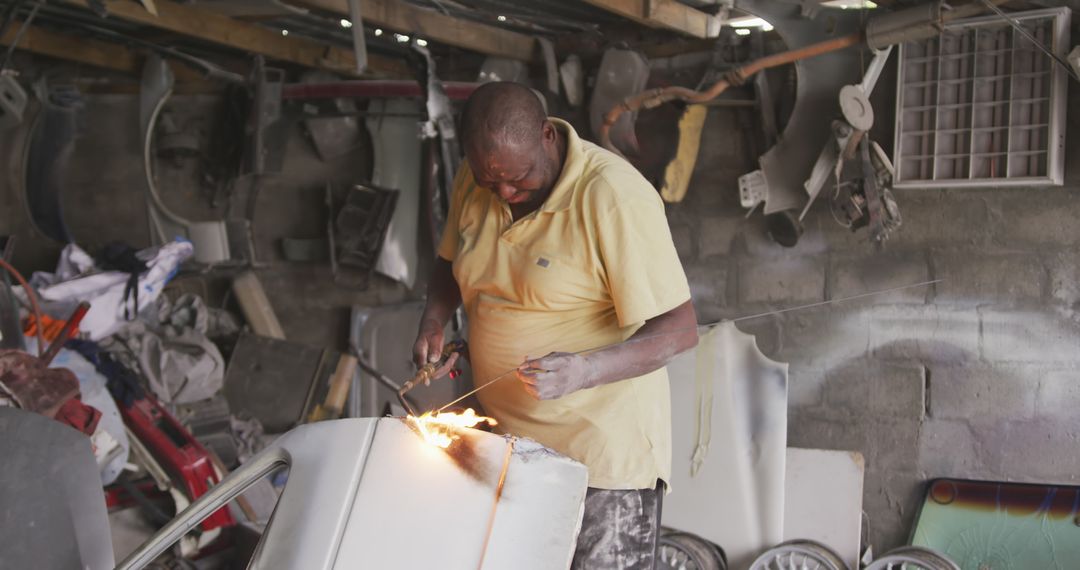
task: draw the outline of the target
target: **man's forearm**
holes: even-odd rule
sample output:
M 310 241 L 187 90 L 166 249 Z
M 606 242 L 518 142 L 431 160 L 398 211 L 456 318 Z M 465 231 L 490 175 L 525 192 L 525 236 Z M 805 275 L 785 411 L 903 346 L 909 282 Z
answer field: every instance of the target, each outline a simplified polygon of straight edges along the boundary
M 695 346 L 698 341 L 696 315 L 691 302 L 687 301 L 682 305 L 647 322 L 626 341 L 590 354 L 585 357 L 589 370 L 588 387 L 594 387 L 646 374 L 664 366 L 677 355 Z
M 433 321 L 440 329 L 445 326 L 454 312 L 461 305 L 461 298 L 460 289 L 452 273 L 452 263 L 446 259 L 436 256 L 427 288 L 427 301 L 421 322 Z

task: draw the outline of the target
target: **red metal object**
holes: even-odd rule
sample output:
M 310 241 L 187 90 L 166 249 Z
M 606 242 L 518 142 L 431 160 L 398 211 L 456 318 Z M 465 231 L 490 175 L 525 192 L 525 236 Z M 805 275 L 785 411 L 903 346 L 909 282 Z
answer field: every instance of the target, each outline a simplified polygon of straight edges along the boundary
M 150 395 L 136 401 L 129 407 L 120 406 L 120 412 L 127 427 L 147 448 L 154 458 L 169 475 L 174 485 L 193 501 L 208 492 L 210 488 L 219 482 L 208 452 L 180 423 Z M 222 507 L 204 520 L 200 525 L 204 531 L 236 525 L 235 521 L 227 507 Z
M 137 500 L 133 497 L 119 484 L 115 483 L 104 488 L 106 507 L 110 513 L 133 507 L 138 505 Z M 152 502 L 161 506 L 172 504 L 172 499 L 168 492 L 158 489 L 155 482 L 148 478 L 134 483 L 134 487 Z
M 425 96 L 425 91 L 418 82 L 406 80 L 359 80 L 324 83 L 299 83 L 285 84 L 282 89 L 282 100 L 300 100 L 346 98 L 391 98 L 398 97 L 421 98 Z M 467 82 L 443 82 L 442 85 L 449 99 L 454 100 L 465 100 L 482 84 Z
M 87 302 L 82 300 L 78 305 L 64 325 L 61 331 L 49 346 L 45 352 L 40 357 L 44 366 L 48 366 L 59 351 L 63 346 L 71 337 L 92 305 Z M 38 323 L 39 328 L 44 324 Z

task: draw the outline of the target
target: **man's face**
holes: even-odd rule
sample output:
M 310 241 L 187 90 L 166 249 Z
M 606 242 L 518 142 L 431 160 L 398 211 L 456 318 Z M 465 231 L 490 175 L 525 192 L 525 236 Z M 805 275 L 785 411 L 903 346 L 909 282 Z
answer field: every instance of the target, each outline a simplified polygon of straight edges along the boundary
M 547 122 L 540 138 L 533 144 L 510 144 L 493 141 L 486 145 L 487 149 L 470 148 L 465 152 L 477 184 L 490 190 L 506 203 L 531 210 L 540 206 L 550 193 L 561 170 L 555 138 L 554 126 Z

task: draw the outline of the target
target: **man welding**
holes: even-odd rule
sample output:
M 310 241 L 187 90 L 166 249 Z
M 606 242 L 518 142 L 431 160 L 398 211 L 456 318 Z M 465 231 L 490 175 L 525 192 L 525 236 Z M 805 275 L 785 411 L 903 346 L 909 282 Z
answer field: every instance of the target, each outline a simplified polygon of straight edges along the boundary
M 497 419 L 503 432 L 533 439 L 588 466 L 589 488 L 573 568 L 654 568 L 664 481 L 669 478 L 671 460 L 669 387 L 664 366 L 676 355 L 697 344 L 696 318 L 687 281 L 676 252 L 659 194 L 628 162 L 580 137 L 566 121 L 547 117 L 538 98 L 528 89 L 515 83 L 488 83 L 477 89 L 464 106 L 461 130 L 466 158 L 455 181 L 447 223 L 429 283 L 427 302 L 413 351 L 417 365 L 439 360 L 444 341 L 443 330 L 454 311 L 463 303 L 468 317 L 470 356 L 476 386 L 515 367 L 517 378 L 496 382 L 476 394 L 486 413 Z

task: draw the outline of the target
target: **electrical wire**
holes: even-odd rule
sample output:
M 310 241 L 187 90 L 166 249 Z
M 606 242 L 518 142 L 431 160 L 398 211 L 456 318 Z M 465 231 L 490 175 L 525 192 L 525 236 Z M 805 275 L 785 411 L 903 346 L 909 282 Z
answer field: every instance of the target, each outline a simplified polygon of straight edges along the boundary
M 23 288 L 31 305 L 35 323 L 38 356 L 40 357 L 44 354 L 45 346 L 42 330 L 44 326 L 42 319 L 42 312 L 39 305 L 37 297 L 32 288 L 21 274 L 5 260 L 0 257 L 0 266 L 9 272 L 19 283 Z
M 999 8 L 989 0 L 980 0 L 985 6 L 994 12 L 1019 32 L 1040 50 L 1055 61 L 1065 69 L 1069 76 L 1080 82 L 1080 78 L 1069 63 L 1047 48 L 1013 18 Z
M 0 65 L 0 73 L 7 69 L 16 47 L 32 23 L 43 3 L 37 1 L 21 25 L 15 36 L 7 48 L 3 61 Z
M 656 333 L 633 337 L 624 341 L 575 352 L 569 354 L 578 355 L 601 351 L 615 346 L 635 343 L 675 334 L 680 334 L 692 331 L 709 330 L 722 324 L 738 322 L 823 306 L 835 304 L 893 292 L 940 283 L 944 279 L 935 279 L 927 281 L 859 294 L 841 298 L 817 302 L 770 311 L 742 316 L 731 319 L 724 319 L 711 323 L 675 329 Z M 499 374 L 479 386 L 435 410 L 436 414 L 441 412 L 513 373 L 518 371 L 521 367 L 515 367 Z

